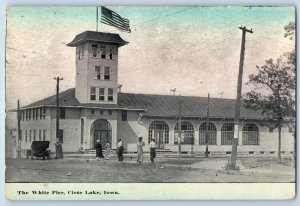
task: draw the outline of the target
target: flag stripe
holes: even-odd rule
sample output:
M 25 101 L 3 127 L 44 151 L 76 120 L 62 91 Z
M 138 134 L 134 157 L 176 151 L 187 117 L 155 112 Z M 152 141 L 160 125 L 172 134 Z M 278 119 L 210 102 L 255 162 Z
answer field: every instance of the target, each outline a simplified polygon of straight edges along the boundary
M 101 20 L 101 23 L 111 26 L 113 26 L 122 31 L 130 32 L 130 29 L 125 29 L 121 27 L 116 26 L 109 23 L 105 22 Z
M 117 13 L 112 11 L 112 17 L 118 18 L 118 19 L 122 21 L 126 21 L 127 20 L 128 22 L 128 19 L 123 18 L 118 14 Z
M 129 23 L 129 20 L 121 17 L 118 15 L 113 13 L 112 18 L 119 21 L 123 23 Z
M 109 20 L 113 21 L 113 22 L 128 26 L 129 26 L 129 21 L 128 20 L 125 22 L 123 22 L 116 18 L 110 18 L 104 15 L 101 16 L 101 17 L 106 19 Z
M 130 29 L 121 27 L 114 25 L 111 24 L 107 22 L 103 21 L 101 21 L 101 23 L 111 26 L 113 26 L 118 29 L 124 31 L 130 31 Z
M 111 20 L 106 18 L 103 18 L 100 20 L 105 21 L 106 21 L 112 24 L 114 24 L 121 27 L 128 28 L 129 28 L 129 25 L 124 25 Z

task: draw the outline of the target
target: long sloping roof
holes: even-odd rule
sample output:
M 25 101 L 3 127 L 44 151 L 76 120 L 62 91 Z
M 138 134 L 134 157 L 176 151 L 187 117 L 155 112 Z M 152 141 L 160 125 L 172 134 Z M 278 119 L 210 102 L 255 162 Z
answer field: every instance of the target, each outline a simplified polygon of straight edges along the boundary
M 108 33 L 91 31 L 86 31 L 84 32 L 79 34 L 75 36 L 75 38 L 71 41 L 73 42 L 68 43 L 67 46 L 76 46 L 84 43 L 90 41 L 97 42 L 101 42 L 115 44 L 119 46 L 122 46 L 128 43 L 129 42 L 124 41 L 119 35 L 119 34 L 112 33 Z
M 95 108 L 127 109 L 131 110 L 132 109 L 144 111 L 144 116 L 169 117 L 174 117 L 179 115 L 179 106 L 181 101 L 182 108 L 181 111 L 183 117 L 206 117 L 207 113 L 207 97 L 182 96 L 162 95 L 143 94 L 125 93 L 118 93 L 118 105 L 106 104 L 99 104 L 95 103 L 81 104 L 75 97 L 75 89 L 72 88 L 60 93 L 59 98 L 59 102 L 60 106 L 76 107 L 80 107 L 84 108 L 88 107 Z M 233 99 L 210 98 L 210 117 L 221 118 L 233 118 L 235 109 L 235 100 Z M 45 105 L 50 106 L 56 106 L 56 94 L 45 99 L 33 103 L 22 108 L 22 109 L 36 107 Z M 248 119 L 262 119 L 264 118 L 259 111 L 254 111 L 241 107 L 240 117 Z

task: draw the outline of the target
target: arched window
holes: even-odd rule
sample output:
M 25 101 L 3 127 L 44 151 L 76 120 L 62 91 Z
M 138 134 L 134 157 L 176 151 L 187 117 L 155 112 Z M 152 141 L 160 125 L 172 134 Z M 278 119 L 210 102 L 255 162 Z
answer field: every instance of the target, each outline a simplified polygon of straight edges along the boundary
M 181 144 L 194 144 L 194 129 L 193 125 L 189 122 L 182 122 L 181 125 Z M 175 126 L 174 133 L 174 144 L 178 144 L 179 132 L 179 124 L 178 122 Z
M 199 144 L 201 145 L 205 145 L 206 143 L 206 129 L 207 131 L 207 141 L 209 145 L 216 145 L 216 136 L 217 132 L 216 127 L 213 123 L 209 122 L 207 125 L 207 122 L 205 122 L 201 124 L 199 128 Z
M 259 143 L 259 132 L 258 127 L 254 124 L 252 123 L 248 123 L 244 125 L 242 132 L 242 141 L 243 145 L 258 145 Z
M 155 139 L 157 144 L 158 148 L 164 148 L 165 143 L 166 144 L 169 144 L 169 127 L 166 122 L 157 120 L 152 122 L 149 127 L 148 138 L 148 143 L 150 143 L 152 139 Z
M 224 123 L 222 127 L 221 128 L 221 145 L 232 145 L 232 140 L 234 137 L 234 123 Z

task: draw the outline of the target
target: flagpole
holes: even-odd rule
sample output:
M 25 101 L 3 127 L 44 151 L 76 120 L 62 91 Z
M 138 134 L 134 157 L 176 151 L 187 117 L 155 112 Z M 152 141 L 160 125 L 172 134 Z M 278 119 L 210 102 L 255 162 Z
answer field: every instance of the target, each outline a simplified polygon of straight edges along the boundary
M 96 19 L 96 30 L 98 33 L 98 6 L 97 6 Z

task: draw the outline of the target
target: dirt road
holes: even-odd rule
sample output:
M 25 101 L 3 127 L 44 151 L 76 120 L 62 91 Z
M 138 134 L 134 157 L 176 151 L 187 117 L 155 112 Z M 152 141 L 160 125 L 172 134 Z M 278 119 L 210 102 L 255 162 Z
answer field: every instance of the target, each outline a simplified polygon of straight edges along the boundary
M 158 158 L 155 164 L 146 161 L 138 165 L 134 159 L 125 159 L 124 164 L 120 164 L 115 158 L 108 160 L 80 159 L 46 160 L 12 159 L 6 159 L 6 182 L 77 182 L 114 183 L 141 182 L 145 183 L 150 182 L 245 182 L 294 182 L 295 178 L 295 168 L 293 168 L 291 159 L 284 159 L 282 163 L 278 163 L 275 159 L 269 158 L 263 158 L 246 157 L 242 158 L 238 158 L 238 164 L 241 170 L 235 171 L 229 171 L 224 169 L 225 165 L 229 160 L 226 158 Z

